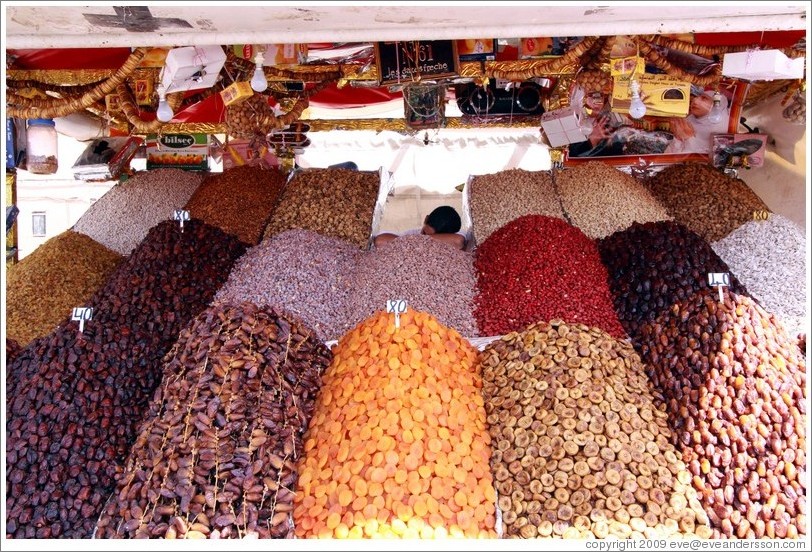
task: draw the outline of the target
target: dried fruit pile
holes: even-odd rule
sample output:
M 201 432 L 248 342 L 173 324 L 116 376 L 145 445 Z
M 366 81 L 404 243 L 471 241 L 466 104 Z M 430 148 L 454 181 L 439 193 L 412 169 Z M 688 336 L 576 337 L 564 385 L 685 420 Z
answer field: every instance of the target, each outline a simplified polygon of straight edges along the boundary
M 22 349 L 18 343 L 14 340 L 6 337 L 6 367 L 13 361 L 16 356 Z
M 153 399 L 112 498 L 99 519 L 96 532 L 98 537 L 137 538 L 281 538 L 292 536 L 291 516 L 297 476 L 296 463 L 302 452 L 302 440 L 313 410 L 322 372 L 329 364 L 332 354 L 307 328 L 273 310 L 244 303 L 237 305 L 218 304 L 204 311 L 184 330 L 165 363 L 163 382 Z
M 179 169 L 156 169 L 137 174 L 126 181 L 115 185 L 97 201 L 81 216 L 72 229 L 88 236 L 107 247 L 123 255 L 129 255 L 135 247 L 139 245 L 153 227 L 163 221 L 170 220 L 174 210 L 183 208 L 203 180 L 203 175 L 196 172 Z
M 470 181 L 469 200 L 473 234 L 477 244 L 481 244 L 497 229 L 522 216 L 534 214 L 560 218 L 565 218 L 555 190 L 551 173 L 546 171 L 532 172 L 519 169 L 511 169 L 496 173 L 474 176 Z
M 556 321 L 538 323 L 496 341 L 485 348 L 482 355 L 483 391 L 493 447 L 491 463 L 506 537 L 608 538 L 668 538 L 680 534 L 711 535 L 708 520 L 690 483 L 690 476 L 671 443 L 666 414 L 658 409 L 647 383 L 641 361 L 628 342 L 617 341 L 599 329 Z
M 685 226 L 709 242 L 713 242 L 721 239 L 746 222 L 753 221 L 754 211 L 769 211 L 768 207 L 747 185 L 743 180 L 730 177 L 706 163 L 685 163 L 668 166 L 648 181 L 647 185 L 653 194 L 666 208 L 675 221 Z
M 796 538 L 807 534 L 806 505 L 807 408 L 805 363 L 791 338 L 770 320 L 769 314 L 750 298 L 727 292 L 721 304 L 715 291 L 701 291 L 665 310 L 653 323 L 644 324 L 641 329 L 641 352 L 649 367 L 649 376 L 654 387 L 661 389 L 666 402 L 674 438 L 692 475 L 692 481 L 708 514 L 716 536 L 747 538 Z
M 360 171 L 345 169 L 308 169 L 296 173 L 285 187 L 276 209 L 265 231 L 263 238 L 267 239 L 286 230 L 297 228 L 308 229 L 323 235 L 341 238 L 361 248 L 367 248 L 371 236 L 373 216 L 380 188 L 380 176 L 378 172 Z
M 337 339 L 352 327 L 353 323 L 347 312 L 347 302 L 350 295 L 355 292 L 353 277 L 361 251 L 356 247 L 338 238 L 323 236 L 309 230 L 296 229 L 283 232 L 249 249 L 234 267 L 226 283 L 217 294 L 216 300 L 234 302 L 249 301 L 259 305 L 271 305 L 296 316 L 313 328 L 322 340 Z
M 555 173 L 555 185 L 563 208 L 569 221 L 592 239 L 602 238 L 620 230 L 625 230 L 634 222 L 643 223 L 667 220 L 671 218 L 662 204 L 656 200 L 644 185 L 631 176 L 605 163 L 598 161 L 590 161 L 583 164 Z
M 496 231 L 476 249 L 474 266 L 477 272 L 478 293 L 474 313 L 482 336 L 500 335 L 521 329 L 534 322 L 556 319 L 598 327 L 617 337 L 625 336 L 624 331 L 614 311 L 607 281 L 607 272 L 600 260 L 595 243 L 577 229 L 560 219 L 537 215 L 529 215 L 517 219 Z
M 432 313 L 443 325 L 453 328 L 466 337 L 477 336 L 476 324 L 473 315 L 473 304 L 476 287 L 472 253 L 458 250 L 425 235 L 407 235 L 393 241 L 385 247 L 375 248 L 361 256 L 352 281 L 353 291 L 348 296 L 348 321 L 358 323 L 384 308 L 388 299 L 405 299 L 412 308 Z
M 6 335 L 25 346 L 33 339 L 47 335 L 68 318 L 73 308 L 82 306 L 99 289 L 122 260 L 122 256 L 84 235 L 68 230 L 48 240 L 18 263 L 8 268 L 6 284 Z
M 237 236 L 242 242 L 252 245 L 257 244 L 268 221 L 271 216 L 287 178 L 286 174 L 276 169 L 267 170 L 260 167 L 244 165 L 208 176 L 194 193 L 184 208 L 190 211 L 190 216 L 222 229 L 227 233 Z
M 18 355 L 7 369 L 6 497 L 7 535 L 17 538 L 90 538 L 102 507 L 110 495 L 148 403 L 161 378 L 161 362 L 183 327 L 209 304 L 237 258 L 245 252 L 245 245 L 219 230 L 192 219 L 181 234 L 176 222 L 166 221 L 153 228 L 142 243 L 88 302 L 93 308 L 93 319 L 85 322 L 83 334 L 78 334 L 78 322 L 67 323 L 47 336 L 34 341 Z
M 635 223 L 628 229 L 597 241 L 600 256 L 608 271 L 609 285 L 618 317 L 633 341 L 639 341 L 641 324 L 652 321 L 676 302 L 690 298 L 696 291 L 709 289 L 708 273 L 729 273 L 730 291 L 746 294 L 746 290 L 705 240 L 684 226 L 675 222 L 662 222 L 641 224 Z
M 448 537 L 495 537 L 495 495 L 488 463 L 491 454 L 485 420 L 477 353 L 456 331 L 443 327 L 430 315 L 409 309 L 400 319 L 400 328 L 395 328 L 394 315 L 380 312 L 345 335 L 334 349 L 334 360 L 323 376 L 323 384 L 305 442 L 305 453 L 299 464 L 299 486 L 296 493 L 294 516 L 297 537 L 392 537 L 415 538 Z

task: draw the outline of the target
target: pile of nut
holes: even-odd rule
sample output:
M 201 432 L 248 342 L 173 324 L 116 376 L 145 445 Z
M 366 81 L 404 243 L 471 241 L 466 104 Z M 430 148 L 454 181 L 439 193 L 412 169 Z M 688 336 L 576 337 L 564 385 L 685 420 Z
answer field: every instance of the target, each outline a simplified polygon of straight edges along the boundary
M 805 332 L 808 324 L 807 319 L 806 289 L 807 285 L 806 270 L 806 240 L 803 229 L 785 217 L 773 214 L 766 220 L 754 220 L 746 223 L 721 240 L 712 244 L 713 249 L 730 267 L 755 299 L 770 312 L 774 314 L 790 334 Z
M 266 169 L 256 166 L 244 165 L 208 176 L 195 192 L 185 207 L 189 212 L 191 217 L 196 218 L 236 236 L 243 242 L 252 245 L 257 244 L 274 209 L 287 178 L 286 174 L 276 169 Z
M 296 172 L 286 186 L 263 236 L 266 239 L 286 230 L 297 228 L 308 229 L 324 235 L 343 239 L 363 249 L 368 246 L 372 230 L 373 213 L 377 202 L 380 185 L 380 176 L 378 172 L 343 169 L 307 169 Z
M 453 328 L 466 337 L 474 337 L 478 334 L 473 314 L 473 306 L 476 284 L 472 253 L 458 250 L 425 235 L 406 235 L 382 247 L 376 248 L 360 256 L 352 283 L 353 292 L 348 294 L 347 317 L 352 324 L 358 323 L 384 308 L 388 299 L 404 299 L 411 308 L 432 313 L 443 325 Z
M 492 442 L 492 465 L 505 537 L 609 538 L 669 538 L 687 535 L 710 537 L 708 518 L 690 484 L 691 478 L 672 443 L 666 414 L 660 410 L 646 380 L 642 363 L 629 343 L 615 340 L 600 329 L 555 320 L 532 325 L 523 331 L 511 333 L 487 346 L 482 354 L 483 392 Z
M 163 382 L 154 397 L 110 502 L 106 505 L 96 527 L 99 538 L 285 538 L 293 535 L 291 517 L 297 478 L 296 464 L 302 453 L 302 439 L 312 414 L 321 377 L 332 357 L 330 351 L 305 327 L 273 310 L 246 303 L 236 305 L 218 304 L 201 313 L 183 332 L 165 361 Z
M 123 255 L 129 255 L 135 247 L 139 245 L 153 227 L 163 221 L 170 220 L 174 210 L 183 208 L 203 180 L 203 175 L 196 172 L 179 169 L 157 169 L 138 173 L 124 182 L 117 184 L 89 207 L 76 223 L 72 229 L 77 232 L 87 235 L 107 247 Z
M 14 538 L 90 538 L 97 518 L 114 487 L 123 461 L 136 435 L 136 429 L 161 378 L 161 361 L 185 325 L 207 306 L 246 246 L 219 230 L 192 219 L 181 233 L 176 222 L 165 221 L 154 228 L 88 303 L 93 309 L 93 319 L 85 321 L 81 334 L 78 321 L 66 323 L 21 351 L 7 369 L 6 497 L 7 535 Z
M 510 222 L 495 232 L 475 250 L 475 267 L 477 275 L 477 298 L 474 312 L 481 336 L 500 335 L 519 330 L 538 321 L 556 319 L 598 327 L 617 337 L 625 337 L 625 333 L 614 310 L 608 285 L 606 268 L 602 264 L 594 241 L 562 219 L 538 215 L 526 215 Z
M 534 214 L 560 218 L 565 218 L 555 190 L 551 173 L 546 171 L 533 172 L 520 169 L 511 169 L 496 173 L 474 176 L 470 183 L 469 198 L 473 235 L 476 243 L 481 244 L 497 229 L 522 216 Z
M 668 166 L 646 182 L 653 195 L 664 205 L 675 221 L 681 223 L 711 243 L 723 238 L 743 224 L 753 219 L 756 212 L 769 211 L 768 207 L 742 179 L 730 177 L 706 163 L 686 163 Z
M 671 218 L 662 204 L 654 198 L 645 186 L 635 178 L 605 163 L 598 161 L 590 161 L 583 164 L 555 173 L 555 185 L 563 208 L 569 221 L 591 238 L 596 239 L 605 237 L 617 231 L 625 230 L 634 222 L 641 223 L 663 221 Z
M 714 289 L 699 292 L 666 310 L 653 322 L 642 325 L 641 354 L 647 362 L 651 383 L 663 393 L 673 433 L 673 442 L 682 449 L 683 458 L 691 473 L 691 480 L 709 517 L 715 536 L 747 538 L 797 538 L 807 534 L 806 453 L 807 408 L 805 363 L 792 338 L 771 322 L 769 314 L 750 298 L 726 292 L 722 303 Z
M 254 94 L 248 98 L 238 103 L 227 106 L 226 111 L 226 122 L 229 135 L 236 138 L 250 139 L 264 138 L 272 128 L 271 119 L 274 112 L 268 101 L 268 96 L 261 94 Z
M 234 267 L 226 283 L 217 294 L 216 301 L 238 302 L 245 301 L 276 307 L 301 319 L 324 341 L 340 338 L 353 324 L 347 312 L 349 297 L 356 292 L 354 276 L 361 251 L 356 247 L 339 238 L 324 236 L 308 230 L 296 229 L 280 233 L 249 249 Z M 384 308 L 382 301 L 378 308 Z
M 35 338 L 45 336 L 68 318 L 73 308 L 82 306 L 105 282 L 122 260 L 122 256 L 83 234 L 68 230 L 45 242 L 18 263 L 8 268 L 6 284 L 6 335 L 25 345 Z
M 677 222 L 666 221 L 642 224 L 634 223 L 626 230 L 597 241 L 600 256 L 608 272 L 609 285 L 618 317 L 635 344 L 639 340 L 641 324 L 654 321 L 657 316 L 676 302 L 689 298 L 698 290 L 709 289 L 708 273 L 729 273 L 730 269 L 718 256 L 704 239 Z M 746 290 L 733 273 L 729 275 L 729 290 L 746 295 Z

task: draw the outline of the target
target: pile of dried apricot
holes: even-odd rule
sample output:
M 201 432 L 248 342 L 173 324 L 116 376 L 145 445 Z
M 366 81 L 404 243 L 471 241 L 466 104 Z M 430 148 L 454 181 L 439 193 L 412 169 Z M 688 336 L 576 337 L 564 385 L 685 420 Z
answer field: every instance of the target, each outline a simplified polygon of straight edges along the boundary
M 396 328 L 394 314 L 379 312 L 347 333 L 334 348 L 334 360 L 326 372 L 300 460 L 294 512 L 295 532 L 298 537 L 331 538 L 484 538 L 495 537 L 495 492 L 489 466 L 491 450 L 482 395 L 477 351 L 453 329 L 446 328 L 430 315 L 410 309 L 400 316 L 400 326 Z

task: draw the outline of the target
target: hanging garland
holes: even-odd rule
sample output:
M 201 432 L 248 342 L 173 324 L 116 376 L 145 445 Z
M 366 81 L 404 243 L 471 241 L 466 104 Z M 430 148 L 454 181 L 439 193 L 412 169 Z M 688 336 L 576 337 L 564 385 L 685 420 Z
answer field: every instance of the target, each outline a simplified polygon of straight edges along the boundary
M 705 75 L 695 75 L 676 66 L 659 54 L 649 43 L 642 41 L 638 41 L 638 47 L 640 52 L 646 61 L 673 77 L 701 86 L 717 86 L 721 78 L 721 66 L 717 64 L 713 69 L 713 74 Z
M 34 118 L 50 118 L 66 116 L 84 110 L 97 102 L 113 91 L 118 86 L 133 72 L 149 50 L 149 48 L 142 47 L 135 50 L 124 63 L 111 77 L 80 96 L 64 98 L 32 99 L 28 105 L 24 107 L 12 105 L 7 106 L 7 116 L 29 119 Z M 13 98 L 19 98 L 16 94 Z
M 732 53 L 769 48 L 769 46 L 759 44 L 730 46 L 711 46 L 701 45 L 659 35 L 640 35 L 638 40 L 652 44 L 676 50 L 685 53 L 689 53 L 709 58 L 727 53 Z M 779 50 L 789 57 L 794 58 L 804 54 L 794 48 L 783 48 Z
M 566 67 L 579 64 L 581 57 L 601 39 L 601 37 L 587 37 L 563 55 L 559 57 L 540 63 L 536 60 L 530 60 L 526 63 L 518 62 L 492 62 L 486 63 L 486 73 L 488 77 L 519 81 L 526 80 L 531 78 L 540 77 L 559 72 Z
M 121 83 L 115 90 L 119 97 L 121 109 L 127 119 L 133 127 L 133 132 L 137 134 L 147 134 L 156 132 L 165 124 L 157 119 L 150 121 L 145 121 L 140 117 L 140 113 L 135 104 L 135 101 L 131 92 L 125 84 Z M 176 93 L 168 94 L 166 99 L 168 104 L 174 112 L 180 105 L 184 94 L 182 91 Z

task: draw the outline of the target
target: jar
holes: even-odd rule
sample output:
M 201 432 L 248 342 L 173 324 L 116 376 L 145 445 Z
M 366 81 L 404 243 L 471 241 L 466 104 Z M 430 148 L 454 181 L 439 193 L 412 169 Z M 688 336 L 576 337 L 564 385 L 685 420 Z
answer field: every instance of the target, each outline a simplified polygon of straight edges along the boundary
M 27 170 L 32 173 L 39 174 L 54 174 L 58 168 L 57 150 L 58 146 L 57 133 L 53 119 L 40 119 L 28 119 L 27 138 Z

